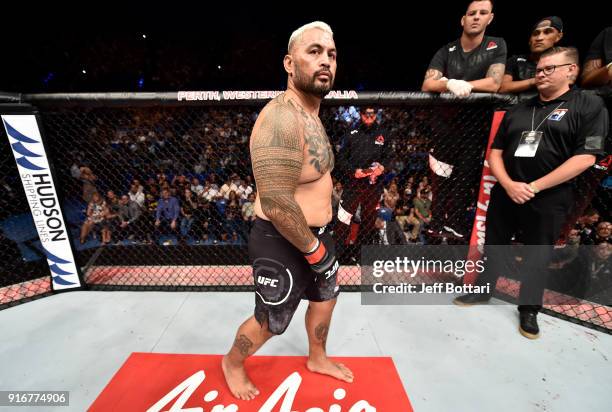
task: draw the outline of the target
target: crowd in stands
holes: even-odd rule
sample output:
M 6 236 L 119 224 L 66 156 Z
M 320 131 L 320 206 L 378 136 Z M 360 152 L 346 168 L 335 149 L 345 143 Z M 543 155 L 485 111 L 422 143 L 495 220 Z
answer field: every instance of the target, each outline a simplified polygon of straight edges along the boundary
M 182 110 L 132 110 L 128 114 L 101 110 L 94 125 L 83 131 L 84 139 L 78 147 L 67 153 L 57 153 L 72 162 L 72 195 L 78 194 L 86 204 L 86 218 L 81 230 L 81 243 L 94 236 L 102 243 L 117 243 L 127 239 L 134 242 L 154 242 L 173 234 L 179 241 L 199 243 L 242 243 L 246 241 L 254 214 L 253 205 L 256 192 L 255 182 L 250 170 L 248 139 L 257 111 L 243 107 L 230 109 L 206 109 L 193 112 Z M 384 178 L 387 187 L 380 206 L 397 211 L 397 217 L 406 216 L 404 230 L 418 233 L 414 221 L 419 211 L 415 211 L 412 202 L 422 188 L 427 187 L 427 132 L 418 120 L 427 116 L 423 109 L 417 109 L 412 117 L 398 107 L 380 110 L 381 121 L 395 125 L 390 129 L 394 154 Z M 354 107 L 326 108 L 321 116 L 328 128 L 336 152 L 341 149 L 343 136 L 358 123 L 354 118 L 346 119 L 344 112 L 359 110 Z M 341 187 L 341 177 L 333 174 L 335 188 Z M 172 200 L 164 201 L 164 190 Z M 169 201 L 174 207 L 161 208 Z
M 71 194 L 83 198 L 87 216 L 81 230 L 81 243 L 94 236 L 102 243 L 141 242 L 181 242 L 209 244 L 245 244 L 254 215 L 253 206 L 256 191 L 255 181 L 251 174 L 248 139 L 258 111 L 247 107 L 228 109 L 134 109 L 111 112 L 105 109 L 98 112 L 95 126 L 83 131 L 84 139 L 78 147 L 62 155 L 73 164 Z M 441 132 L 435 126 L 435 108 L 413 108 L 386 107 L 379 110 L 379 121 L 388 127 L 393 154 L 382 178 L 385 188 L 378 207 L 383 218 L 397 221 L 407 243 L 436 243 L 430 229 L 437 216 L 432 216 L 432 204 L 435 194 L 430 181 L 431 172 L 428 166 L 428 145 L 432 134 Z M 359 107 L 325 107 L 320 113 L 336 154 L 342 149 L 343 139 L 360 121 L 352 113 L 359 113 Z M 472 221 L 475 211 L 478 186 L 457 187 L 457 192 L 467 191 L 473 202 L 464 212 L 466 224 Z M 332 174 L 334 185 L 332 200 L 334 216 L 343 190 L 341 168 Z M 172 210 L 160 208 L 165 191 L 178 205 Z M 470 128 L 488 127 L 485 121 L 477 122 L 481 112 L 473 111 Z M 456 240 L 462 243 L 469 241 L 469 233 Z

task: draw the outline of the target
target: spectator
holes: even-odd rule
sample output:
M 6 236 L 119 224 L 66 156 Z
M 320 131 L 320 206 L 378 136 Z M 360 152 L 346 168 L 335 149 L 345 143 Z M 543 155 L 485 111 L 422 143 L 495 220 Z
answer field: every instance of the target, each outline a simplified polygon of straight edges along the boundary
M 256 217 L 254 209 L 255 199 L 255 193 L 249 194 L 246 202 L 242 206 L 242 216 L 244 221 L 248 223 L 249 230 L 253 221 L 255 221 Z
M 596 245 L 603 242 L 612 242 L 612 223 L 605 221 L 598 223 L 594 231 L 591 232 L 589 236 L 584 239 L 583 244 L 590 245 Z
M 157 190 L 157 193 L 159 193 L 159 186 L 156 179 L 151 177 L 147 180 L 145 190 L 146 193 L 152 193 L 153 190 Z
M 92 200 L 93 194 L 97 192 L 97 187 L 96 189 L 95 181 L 97 180 L 97 176 L 93 174 L 90 168 L 85 166 L 80 168 L 80 180 L 83 186 L 83 200 L 88 203 Z
M 198 206 L 195 199 L 193 192 L 188 188 L 184 188 L 184 197 L 181 206 L 181 212 L 180 233 L 183 241 L 185 241 L 189 235 L 192 225 L 194 221 L 194 212 Z
M 229 235 L 234 231 L 242 233 L 244 232 L 246 226 L 243 221 L 241 210 L 238 198 L 235 192 L 231 191 L 224 210 L 225 216 L 225 233 Z
M 181 195 L 182 197 L 185 192 L 185 188 L 190 188 L 190 183 L 185 176 L 185 175 L 180 174 L 182 175 L 175 176 L 175 177 L 172 182 L 171 186 L 175 188 L 176 188 L 176 193 Z
M 238 196 L 241 203 L 247 200 L 248 196 L 253 192 L 253 188 L 247 184 L 244 180 L 240 179 L 239 178 L 239 183 L 237 188 L 236 193 Z
M 337 214 L 338 208 L 341 198 L 343 191 L 343 187 L 341 182 L 340 181 L 336 181 L 334 185 L 334 187 L 332 191 L 332 215 L 334 216 Z
M 612 259 L 610 258 L 612 254 L 612 244 L 605 241 L 601 241 L 593 246 L 580 248 L 573 259 L 560 265 L 553 265 L 550 269 L 549 279 L 553 279 L 557 285 L 556 289 L 560 286 L 562 291 L 570 296 L 581 299 L 585 299 L 591 302 L 603 304 L 608 304 L 612 298 Z
M 114 191 L 110 190 L 107 193 L 106 203 L 107 207 L 107 212 L 106 219 L 108 232 L 112 235 L 112 233 L 120 229 L 120 204 L 119 199 L 116 195 Z M 110 237 L 109 240 L 110 243 Z
M 110 232 L 106 220 L 106 216 L 108 212 L 106 203 L 99 193 L 94 192 L 87 208 L 87 217 L 81 229 L 80 239 L 80 243 L 84 244 L 89 234 L 92 229 L 101 231 L 103 245 L 110 242 Z
M 385 208 L 386 207 L 392 210 L 395 208 L 400 198 L 400 195 L 398 191 L 397 184 L 392 182 L 387 190 L 386 188 L 383 196 Z
M 210 202 L 215 200 L 221 197 L 221 196 L 218 190 L 208 181 L 205 184 L 204 189 L 202 192 L 200 197 L 204 198 L 205 199 Z
M 198 198 L 198 207 L 194 212 L 194 221 L 195 229 L 194 231 L 196 236 L 202 239 L 206 238 L 212 240 L 216 238 L 220 232 L 220 227 L 223 219 L 214 205 L 210 202 L 203 198 Z
M 155 216 L 156 240 L 158 242 L 161 235 L 168 233 L 168 228 L 172 232 L 176 232 L 176 222 L 179 216 L 180 210 L 178 199 L 170 196 L 170 192 L 167 188 L 162 190 L 162 195 L 158 202 Z
M 426 226 L 430 224 L 432 219 L 431 210 L 431 200 L 428 198 L 429 194 L 429 188 L 424 188 L 417 192 L 417 196 L 414 200 L 414 212 L 416 216 L 420 223 L 419 228 L 420 231 L 418 235 L 420 241 L 424 243 L 424 239 L 422 235 L 422 231 Z
M 415 192 L 414 182 L 414 178 L 415 177 L 411 176 L 407 179 L 405 186 L 404 193 L 410 197 L 411 201 L 414 196 Z
M 585 212 L 577 221 L 577 225 L 580 230 L 581 243 L 584 244 L 594 231 L 596 225 L 600 218 L 599 212 L 592 208 L 588 208 Z
M 392 213 L 389 211 L 385 212 L 385 208 L 381 208 L 377 217 L 375 220 L 375 226 L 376 232 L 375 243 L 381 245 L 404 245 L 407 243 L 404 235 L 398 223 L 392 219 Z
M 159 172 L 157 176 L 157 184 L 160 189 L 164 188 L 165 186 L 169 184 L 166 174 L 162 172 Z
M 580 230 L 577 226 L 572 228 L 571 228 L 567 235 L 566 239 L 564 243 L 555 247 L 552 260 L 550 267 L 556 269 L 563 267 L 567 263 L 572 261 L 578 255 L 580 246 Z
M 144 186 L 141 184 L 139 179 L 133 179 L 130 185 L 130 186 L 135 185 L 137 190 L 137 192 L 144 193 Z
M 252 176 L 248 175 L 247 175 L 245 179 L 245 181 L 246 185 L 250 187 L 255 191 L 255 183 L 254 185 Z
M 411 207 L 409 210 L 406 221 L 407 224 L 412 225 L 412 228 L 408 237 L 410 242 L 415 242 L 418 240 L 422 241 L 421 237 L 421 221 L 416 214 L 415 207 Z
M 210 163 L 208 152 L 208 148 L 199 155 L 196 165 L 194 167 L 194 171 L 196 174 L 200 174 L 205 172 L 208 168 Z M 210 145 L 211 152 L 212 154 L 212 148 Z
M 204 190 L 204 188 L 200 183 L 199 179 L 193 176 L 191 184 L 190 189 L 196 196 L 200 196 L 201 194 Z
M 122 238 L 125 238 L 126 236 L 132 238 L 136 236 L 142 237 L 142 230 L 139 225 L 139 219 L 142 213 L 142 208 L 137 202 L 130 200 L 129 195 L 123 195 L 119 201 L 119 211 L 118 215 L 120 220 L 119 229 L 123 234 Z
M 405 192 L 404 193 L 397 203 L 394 210 L 395 219 L 398 223 L 403 231 L 407 231 L 408 227 L 410 224 L 414 225 L 414 222 L 419 223 L 415 217 L 414 219 L 413 204 L 413 198 Z
M 220 191 L 219 192 L 220 196 L 226 198 L 224 199 L 229 199 L 229 194 L 231 191 L 238 192 L 239 176 L 235 173 L 233 173 L 225 182 L 221 187 Z
M 109 210 L 109 214 L 107 217 L 109 220 L 118 216 L 119 210 L 119 199 L 115 193 L 114 191 L 110 190 L 108 191 L 107 192 L 106 203 Z
M 145 204 L 145 195 L 142 189 L 143 189 L 142 186 L 138 185 L 137 181 L 136 181 L 130 186 L 130 190 L 128 193 L 129 200 L 137 204 L 140 208 L 144 208 Z

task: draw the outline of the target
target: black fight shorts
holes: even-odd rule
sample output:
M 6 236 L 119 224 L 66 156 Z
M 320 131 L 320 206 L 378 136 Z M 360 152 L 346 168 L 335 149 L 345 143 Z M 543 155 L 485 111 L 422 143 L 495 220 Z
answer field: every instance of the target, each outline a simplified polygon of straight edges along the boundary
M 339 293 L 339 288 L 337 284 L 337 271 L 331 276 L 327 278 L 312 271 L 303 254 L 281 235 L 276 229 L 271 222 L 261 219 L 257 219 L 254 224 L 249 236 L 249 255 L 252 266 L 255 289 L 255 308 L 254 315 L 257 321 L 261 324 L 267 323 L 269 331 L 274 334 L 282 334 L 288 326 L 302 298 L 315 302 L 321 302 L 335 299 Z M 335 247 L 331 235 L 325 231 L 326 227 L 310 229 L 324 244 L 330 253 L 335 253 Z

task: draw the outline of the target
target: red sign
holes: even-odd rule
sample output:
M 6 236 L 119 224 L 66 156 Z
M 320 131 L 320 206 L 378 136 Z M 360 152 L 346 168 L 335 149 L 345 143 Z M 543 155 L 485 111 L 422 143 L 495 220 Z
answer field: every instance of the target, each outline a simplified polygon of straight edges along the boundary
M 153 354 L 149 353 L 133 353 L 90 407 L 89 411 L 134 411 L 160 412 L 164 411 L 215 412 L 299 412 L 409 412 L 413 411 L 391 357 L 357 357 L 333 358 L 349 367 L 354 372 L 355 380 L 349 384 L 330 377 L 313 373 L 306 370 L 306 357 L 256 356 L 247 359 L 246 368 L 260 393 L 253 401 L 240 401 L 232 396 L 225 382 L 221 368 L 222 355 Z
M 486 220 L 486 215 L 490 199 L 491 190 L 497 181 L 490 170 L 489 163 L 489 159 L 491 147 L 505 113 L 504 111 L 495 111 L 493 118 L 483 168 L 478 198 L 476 212 L 471 235 L 468 260 L 475 261 L 482 257 L 485 242 Z M 476 279 L 476 273 L 472 271 L 464 276 L 464 284 L 473 284 Z

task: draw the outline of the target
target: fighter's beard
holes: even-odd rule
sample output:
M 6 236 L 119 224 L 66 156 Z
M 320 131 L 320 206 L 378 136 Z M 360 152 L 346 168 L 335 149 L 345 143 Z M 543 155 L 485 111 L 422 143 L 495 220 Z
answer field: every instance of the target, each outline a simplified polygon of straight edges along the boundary
M 313 76 L 311 80 L 307 80 L 305 75 L 299 70 L 296 70 L 295 85 L 298 89 L 308 94 L 313 95 L 321 99 L 323 99 L 329 92 L 332 88 L 334 79 L 330 76 L 329 81 L 327 84 L 316 85 L 316 80 L 317 72 Z

